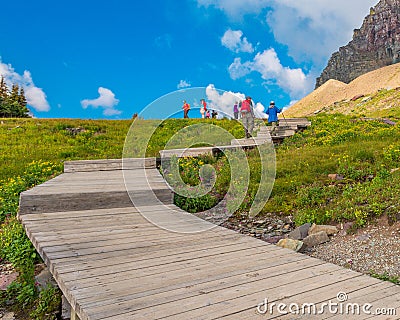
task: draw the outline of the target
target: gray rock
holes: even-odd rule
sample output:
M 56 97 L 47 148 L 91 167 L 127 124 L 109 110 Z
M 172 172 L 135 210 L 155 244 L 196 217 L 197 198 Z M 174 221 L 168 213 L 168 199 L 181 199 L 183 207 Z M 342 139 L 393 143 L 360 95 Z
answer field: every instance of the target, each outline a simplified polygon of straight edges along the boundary
M 13 312 L 5 312 L 2 316 L 0 312 L 0 317 L 1 315 L 0 319 L 3 320 L 15 320 L 15 316 Z
M 337 180 L 339 181 L 344 179 L 344 176 L 339 174 L 328 174 L 328 177 L 332 180 Z
M 48 269 L 46 268 L 45 268 L 36 276 L 35 277 L 35 281 L 38 285 L 39 290 L 41 290 L 47 287 L 48 284 L 50 284 L 54 286 L 58 286 L 57 285 L 52 275 Z
M 338 228 L 337 230 L 336 226 L 326 225 L 319 225 L 313 224 L 310 228 L 308 232 L 309 235 L 321 232 L 322 231 L 327 232 L 325 233 L 329 236 L 334 235 L 338 233 Z
M 280 240 L 284 239 L 284 236 L 271 236 L 263 239 L 265 240 L 263 241 L 273 244 L 277 244 Z
M 277 246 L 288 249 L 298 252 L 302 251 L 305 247 L 303 242 L 298 240 L 288 239 L 290 238 L 284 238 L 286 239 L 281 239 L 277 244 Z
M 288 238 L 295 240 L 301 240 L 307 237 L 311 225 L 309 222 L 298 227 L 294 230 L 292 231 L 288 234 Z
M 61 319 L 65 320 L 70 319 L 71 315 L 71 307 L 69 303 L 65 297 L 63 295 L 62 298 L 62 306 L 61 315 Z
M 363 234 L 365 235 L 360 235 L 356 237 L 356 240 L 362 242 L 368 241 L 369 240 L 371 236 L 367 234 Z
M 313 247 L 318 245 L 329 241 L 329 238 L 326 232 L 324 231 L 320 231 L 320 232 L 312 234 L 303 239 L 303 243 L 308 247 Z

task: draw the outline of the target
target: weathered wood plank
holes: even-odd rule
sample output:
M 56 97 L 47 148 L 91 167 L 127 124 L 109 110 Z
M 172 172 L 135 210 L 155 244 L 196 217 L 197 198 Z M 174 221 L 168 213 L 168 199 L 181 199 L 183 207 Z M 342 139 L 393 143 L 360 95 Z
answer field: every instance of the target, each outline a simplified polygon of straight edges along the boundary
M 86 307 L 95 308 L 95 312 L 103 314 L 101 316 L 107 316 L 107 313 L 112 314 L 118 313 L 120 308 L 129 313 L 142 310 L 146 313 L 146 309 L 157 307 L 161 308 L 168 303 L 178 303 L 182 299 L 184 303 L 191 299 L 204 299 L 205 295 L 216 294 L 220 293 L 226 290 L 230 290 L 234 287 L 239 286 L 254 286 L 256 282 L 263 280 L 263 276 L 259 274 L 263 269 L 261 265 L 259 269 L 247 267 L 243 270 L 236 270 L 228 274 L 222 274 L 210 275 L 209 277 L 194 281 L 173 286 L 166 286 L 158 288 L 124 296 L 120 294 L 118 299 L 111 299 L 104 301 L 97 301 L 92 304 L 85 302 Z M 278 281 L 280 276 L 286 278 L 282 269 L 282 265 L 278 266 L 271 263 L 267 266 L 271 268 L 271 276 L 263 275 L 266 277 L 276 276 Z M 119 306 L 113 306 L 118 302 Z M 131 316 L 127 314 L 127 319 Z M 115 307 L 117 310 L 113 310 Z
M 120 302 L 122 298 L 126 301 L 130 300 L 134 301 L 131 306 L 135 310 L 144 309 L 156 305 L 161 305 L 168 302 L 177 301 L 182 299 L 196 296 L 246 283 L 256 282 L 262 279 L 286 273 L 279 261 L 275 260 L 274 262 L 268 261 L 268 269 L 262 264 L 235 270 L 234 272 L 222 274 L 214 274 L 206 278 L 188 285 L 181 285 L 174 288 L 165 287 L 153 290 L 147 290 L 143 292 L 137 292 L 127 291 L 126 295 L 116 293 L 115 297 L 111 294 L 105 297 L 109 300 L 95 299 L 91 296 L 81 296 L 77 292 L 76 297 L 88 307 L 95 306 L 104 306 L 109 303 L 115 303 L 115 298 L 119 297 Z M 316 264 L 299 255 L 295 255 L 288 258 L 285 264 L 291 269 L 304 269 Z M 148 299 L 150 295 L 153 299 Z
M 68 161 L 64 162 L 64 172 L 73 172 L 92 171 L 113 170 L 130 169 L 151 168 L 155 168 L 156 162 L 155 158 L 145 158 L 141 159 L 137 158 L 134 159 L 130 158 L 126 158 L 122 159 L 118 159 L 96 160 L 90 160 Z
M 163 317 L 177 319 L 213 319 L 237 312 L 249 307 L 249 305 L 256 307 L 258 303 L 262 301 L 268 292 L 273 292 L 275 296 L 283 297 L 289 290 L 292 292 L 305 292 L 319 287 L 322 280 L 325 279 L 324 283 L 330 283 L 347 280 L 353 278 L 346 271 L 332 265 L 324 264 L 325 265 L 303 269 L 296 272 L 283 274 L 273 277 L 261 280 L 256 283 L 247 283 L 202 295 L 151 307 L 137 311 L 130 311 L 130 304 L 133 302 L 117 303 L 113 306 L 118 310 L 111 311 L 114 313 L 124 311 L 119 315 L 109 319 L 127 319 L 131 318 L 140 319 L 144 319 L 147 317 L 154 319 Z M 102 319 L 107 311 L 100 308 L 91 312 L 95 314 L 93 319 Z M 327 281 L 327 274 L 331 275 Z M 299 284 L 294 287 L 294 283 Z

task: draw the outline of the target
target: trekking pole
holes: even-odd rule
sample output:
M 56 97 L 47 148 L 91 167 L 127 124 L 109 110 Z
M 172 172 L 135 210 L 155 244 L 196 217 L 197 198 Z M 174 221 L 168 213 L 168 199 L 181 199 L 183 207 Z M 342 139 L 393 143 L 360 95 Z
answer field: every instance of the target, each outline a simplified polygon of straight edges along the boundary
M 286 119 L 283 113 L 283 111 L 281 114 L 283 117 L 286 123 L 286 126 L 288 126 L 287 120 Z

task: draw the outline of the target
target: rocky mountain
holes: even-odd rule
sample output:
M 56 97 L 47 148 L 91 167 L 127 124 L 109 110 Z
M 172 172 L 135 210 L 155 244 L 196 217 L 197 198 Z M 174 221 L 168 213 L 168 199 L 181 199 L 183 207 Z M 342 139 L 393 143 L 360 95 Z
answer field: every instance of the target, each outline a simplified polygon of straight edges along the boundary
M 316 89 L 330 79 L 335 79 L 345 83 L 348 83 L 361 75 L 373 70 L 399 62 L 400 62 L 400 0 L 381 0 L 376 6 L 370 9 L 370 14 L 365 18 L 361 28 L 354 30 L 353 38 L 346 46 L 340 47 L 339 51 L 334 53 L 331 57 L 326 67 L 316 82 Z

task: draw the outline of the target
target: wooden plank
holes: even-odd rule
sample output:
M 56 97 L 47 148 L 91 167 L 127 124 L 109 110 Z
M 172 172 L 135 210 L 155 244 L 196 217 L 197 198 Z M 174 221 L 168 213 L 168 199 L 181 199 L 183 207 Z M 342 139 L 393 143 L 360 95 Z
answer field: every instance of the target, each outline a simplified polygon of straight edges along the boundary
M 267 297 L 272 297 L 278 301 L 285 297 L 295 296 L 299 297 L 311 291 L 316 290 L 322 286 L 327 286 L 331 284 L 348 284 L 357 285 L 363 283 L 359 275 L 355 277 L 346 270 L 341 269 L 333 272 L 318 275 L 307 278 L 301 278 L 293 283 L 287 283 L 282 279 L 283 284 L 278 287 L 270 288 L 259 283 L 261 288 L 264 287 L 265 289 L 248 290 L 247 294 L 240 293 L 235 296 L 233 294 L 229 296 L 227 290 L 221 293 L 222 297 L 207 305 L 203 303 L 202 307 L 190 310 L 182 308 L 174 310 L 171 315 L 164 318 L 183 319 L 217 319 L 223 316 L 235 316 L 240 312 L 245 310 L 253 315 L 255 313 L 257 305 Z M 138 319 L 143 319 L 142 314 Z M 154 308 L 153 309 L 149 312 L 153 312 Z
M 156 260 L 145 257 L 134 259 L 131 257 L 122 256 L 117 259 L 105 259 L 93 261 L 88 261 L 84 266 L 72 267 L 58 267 L 57 269 L 59 274 L 67 274 L 65 280 L 67 280 L 74 272 L 81 272 L 85 277 L 96 276 L 100 274 L 104 275 L 108 273 L 115 273 L 118 269 L 123 271 L 136 269 L 137 270 L 142 269 L 155 268 L 157 268 L 157 271 L 162 270 L 166 265 L 186 263 L 192 264 L 196 262 L 200 264 L 209 259 L 216 259 L 217 262 L 221 259 L 229 259 L 238 254 L 245 256 L 252 254 L 268 253 L 273 254 L 274 250 L 272 248 L 261 246 L 252 247 L 245 243 L 233 246 L 220 247 L 210 250 L 197 251 L 196 254 L 186 254 L 164 256 Z
M 156 158 L 126 158 L 122 159 L 117 159 L 95 160 L 89 160 L 67 161 L 64 162 L 64 172 L 79 172 L 111 170 L 131 169 L 144 168 L 155 168 L 156 162 Z
M 236 311 L 240 311 L 246 306 L 253 304 L 256 306 L 259 301 L 263 301 L 266 292 L 275 292 L 276 295 L 282 295 L 285 290 L 291 290 L 294 292 L 303 292 L 320 286 L 319 281 L 326 278 L 329 273 L 331 282 L 350 279 L 352 277 L 346 272 L 337 266 L 326 264 L 294 271 L 264 279 L 261 279 L 255 283 L 247 283 L 197 296 L 159 305 L 155 305 L 139 311 L 131 311 L 131 305 L 135 302 L 129 301 L 121 303 L 117 302 L 113 305 L 111 310 L 107 311 L 100 307 L 93 310 L 90 309 L 91 319 L 101 319 L 110 314 L 120 313 L 119 315 L 111 316 L 110 319 L 127 319 L 131 318 L 140 319 L 150 318 L 154 319 L 163 317 L 177 319 L 213 319 L 212 315 L 222 316 Z M 293 288 L 293 282 L 299 284 Z
M 206 294 L 210 292 L 221 290 L 245 283 L 257 282 L 262 279 L 286 273 L 279 261 L 275 260 L 274 262 L 268 261 L 268 268 L 256 265 L 242 269 L 238 269 L 231 273 L 219 274 L 215 274 L 199 281 L 193 282 L 188 285 L 184 283 L 174 288 L 162 288 L 154 290 L 147 290 L 143 292 L 128 292 L 124 295 L 118 292 L 115 298 L 119 297 L 119 301 L 123 298 L 125 301 L 134 300 L 134 303 L 130 306 L 135 310 L 144 309 L 156 305 L 161 305 L 168 302 L 177 301 L 182 299 Z M 304 269 L 316 264 L 299 255 L 295 255 L 288 258 L 285 264 L 291 269 Z M 75 294 L 86 307 L 97 306 L 104 306 L 108 303 L 114 303 L 113 297 L 110 293 L 108 300 L 94 299 L 93 296 L 82 297 L 78 294 Z
M 276 308 L 268 311 L 267 314 L 273 318 L 284 320 L 284 319 L 288 320 L 301 318 L 304 319 L 304 317 L 313 318 L 313 314 L 309 315 L 308 313 L 316 313 L 315 318 L 329 318 L 335 315 L 335 309 L 333 308 L 329 309 L 329 305 L 337 304 L 338 308 L 336 314 L 340 311 L 339 307 L 341 303 L 337 298 L 338 295 L 345 295 L 352 296 L 354 293 L 361 292 L 365 295 L 374 291 L 383 289 L 386 286 L 379 281 L 369 281 L 366 276 L 360 275 L 356 282 L 354 281 L 334 283 L 324 286 L 323 286 L 305 294 L 296 295 L 276 301 L 276 303 L 281 303 L 287 306 L 294 304 L 297 306 L 293 309 L 298 312 L 301 306 L 311 306 L 305 309 L 305 314 L 294 314 L 290 313 L 290 309 L 286 307 L 286 314 L 283 312 L 279 312 Z M 253 314 L 246 311 L 247 316 L 244 316 L 242 313 L 238 313 L 238 316 L 243 316 L 243 319 L 253 319 L 256 310 L 252 310 Z M 258 314 L 258 318 L 262 319 L 266 315 Z M 341 306 L 345 308 L 344 304 Z M 341 317 L 345 316 L 343 313 Z
M 219 252 L 208 250 L 208 255 L 201 258 L 184 260 L 180 262 L 169 259 L 161 259 L 156 262 L 152 262 L 148 260 L 143 263 L 135 261 L 121 265 L 114 265 L 107 268 L 86 270 L 80 271 L 75 271 L 63 274 L 63 279 L 66 283 L 70 282 L 77 288 L 80 286 L 86 288 L 92 285 L 104 285 L 107 283 L 115 284 L 115 278 L 119 283 L 126 279 L 130 280 L 139 277 L 142 282 L 146 276 L 152 283 L 158 277 L 165 278 L 167 275 L 169 279 L 175 276 L 182 277 L 187 273 L 191 276 L 191 270 L 187 269 L 188 266 L 193 266 L 193 270 L 198 270 L 195 277 L 202 277 L 202 272 L 208 273 L 211 267 L 214 272 L 218 272 L 219 268 L 226 268 L 225 264 L 235 263 L 235 267 L 245 268 L 248 264 L 243 261 L 238 262 L 237 255 L 229 256 L 224 255 L 228 262 L 223 261 L 218 255 L 223 255 Z M 262 250 L 262 247 L 252 248 L 246 248 L 253 252 L 255 257 L 260 259 L 267 253 L 271 254 L 271 250 Z M 246 247 L 241 245 L 237 245 L 231 248 L 240 252 Z M 276 252 L 276 255 L 282 258 L 280 254 Z M 233 266 L 228 266 L 229 270 Z M 144 268 L 142 265 L 148 265 Z M 76 279 L 79 274 L 79 280 Z M 247 257 L 247 254 L 242 254 Z M 115 275 L 118 271 L 118 276 Z M 163 285 L 167 284 L 164 281 Z M 98 280 L 99 282 L 93 281 Z
M 138 267 L 144 267 L 160 264 L 159 259 L 163 259 L 163 263 L 175 261 L 189 260 L 198 257 L 212 256 L 221 252 L 229 252 L 237 249 L 237 243 L 227 243 L 218 238 L 208 237 L 201 243 L 198 241 L 196 242 L 197 246 L 194 247 L 189 245 L 185 246 L 180 246 L 180 251 L 176 250 L 179 245 L 175 246 L 171 244 L 170 246 L 159 246 L 157 250 L 148 251 L 146 247 L 144 250 L 123 251 L 123 255 L 119 252 L 118 252 L 107 255 L 99 254 L 89 259 L 87 257 L 77 258 L 78 261 L 75 263 L 70 260 L 63 259 L 53 260 L 53 265 L 55 265 L 60 273 L 77 271 L 81 270 L 81 266 L 84 271 L 86 266 L 89 268 L 94 266 L 112 264 L 116 261 L 135 261 Z M 265 250 L 269 250 L 273 252 L 275 248 L 274 246 L 267 246 Z M 259 244 L 254 244 L 247 246 L 251 249 Z M 208 247 L 206 244 L 208 239 Z M 211 240 L 213 243 L 209 244 Z
M 384 282 L 382 282 L 378 285 L 384 289 L 377 289 L 370 287 L 368 292 L 364 292 L 360 290 L 349 295 L 348 302 L 353 304 L 357 303 L 361 306 L 366 304 L 370 304 L 371 308 L 368 307 L 366 311 L 370 312 L 370 314 L 366 313 L 361 310 L 359 316 L 357 315 L 356 319 L 399 319 L 400 315 L 398 311 L 393 314 L 388 314 L 388 316 L 380 317 L 376 313 L 378 307 L 381 311 L 384 307 L 385 310 L 392 311 L 389 309 L 395 309 L 400 307 L 399 292 L 399 287 L 395 285 L 391 286 Z M 327 317 L 332 320 L 338 320 L 343 318 L 343 315 L 339 314 Z
M 90 193 L 80 192 L 78 196 L 76 193 L 52 194 L 42 195 L 39 197 L 36 195 L 29 195 L 25 194 L 21 195 L 21 201 L 19 209 L 19 215 L 34 213 L 44 213 L 70 211 L 77 211 L 103 209 L 122 208 L 133 206 L 131 198 L 126 190 L 118 192 L 114 191 L 91 192 Z M 172 204 L 173 200 L 173 195 L 172 191 L 166 188 L 160 189 L 152 189 L 162 203 Z M 149 194 L 145 191 L 135 191 L 135 197 L 140 197 L 145 198 Z
M 197 254 L 203 250 L 209 250 L 218 247 L 235 245 L 239 238 L 232 236 L 227 236 L 223 237 L 216 235 L 195 241 L 195 245 L 189 245 L 193 242 L 191 242 L 185 246 L 183 245 L 188 242 L 176 241 L 164 241 L 153 243 L 138 243 L 137 245 L 123 244 L 114 247 L 113 250 L 104 250 L 97 248 L 92 249 L 87 249 L 86 252 L 79 251 L 79 253 L 70 251 L 52 253 L 48 256 L 46 252 L 39 247 L 38 250 L 49 266 L 53 266 L 69 264 L 71 265 L 78 264 L 94 260 L 117 257 L 121 255 L 131 256 L 136 255 L 136 260 L 139 260 L 149 258 L 159 258 L 165 256 L 176 256 L 179 252 Z

